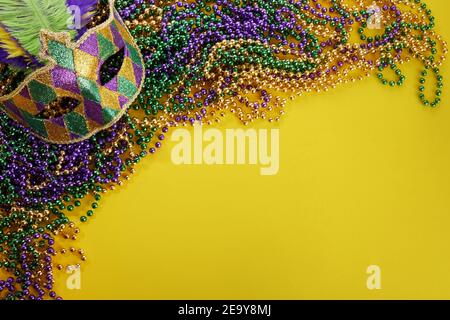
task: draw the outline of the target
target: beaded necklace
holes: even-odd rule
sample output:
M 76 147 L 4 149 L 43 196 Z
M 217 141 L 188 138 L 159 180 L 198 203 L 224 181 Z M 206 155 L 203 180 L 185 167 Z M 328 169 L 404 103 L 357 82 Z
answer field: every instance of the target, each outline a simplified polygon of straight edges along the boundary
M 54 145 L 41 140 L 3 114 L 0 114 L 0 268 L 10 276 L 5 280 L 0 280 L 0 297 L 7 299 L 27 299 L 60 298 L 54 291 L 53 272 L 68 267 L 57 263 L 59 255 L 75 254 L 82 261 L 87 260 L 84 251 L 63 243 L 76 240 L 79 230 L 73 221 L 86 222 L 98 208 L 102 194 L 119 186 L 135 172 L 135 165 L 161 147 L 170 128 L 191 125 L 198 121 L 209 125 L 219 122 L 229 111 L 246 125 L 258 119 L 264 119 L 270 122 L 280 121 L 287 100 L 306 93 L 325 91 L 375 75 L 380 83 L 389 87 L 402 86 L 406 80 L 400 67 L 414 58 L 423 64 L 418 86 L 418 98 L 424 106 L 437 107 L 441 101 L 443 81 L 439 68 L 445 60 L 448 45 L 433 31 L 435 24 L 431 11 L 421 0 L 378 0 L 381 30 L 370 30 L 368 23 L 373 14 L 368 9 L 372 1 L 312 0 L 244 0 L 192 1 L 116 0 L 116 6 L 140 49 L 145 60 L 146 76 L 143 90 L 126 115 L 113 126 L 84 141 L 68 145 Z M 0 69 L 0 92 L 10 92 L 25 76 L 3 65 Z M 105 1 L 100 1 L 96 16 L 92 20 L 90 27 L 102 22 L 107 15 Z M 437 79 L 433 97 L 427 97 L 425 85 L 430 75 Z M 106 77 L 120 65 L 120 58 L 110 60 L 110 65 L 101 72 Z M 80 215 L 78 207 L 90 200 L 90 209 Z M 394 77 L 386 76 L 388 70 L 393 71 Z

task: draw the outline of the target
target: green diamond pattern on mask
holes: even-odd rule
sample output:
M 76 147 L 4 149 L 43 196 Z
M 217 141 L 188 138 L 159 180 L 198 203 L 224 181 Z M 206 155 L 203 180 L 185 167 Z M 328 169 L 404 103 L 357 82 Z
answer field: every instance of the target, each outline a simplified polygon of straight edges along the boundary
M 109 122 L 113 120 L 120 111 L 118 110 L 116 110 L 105 107 L 103 110 L 103 114 L 104 120 L 105 122 Z
M 67 69 L 74 70 L 74 61 L 73 50 L 68 48 L 63 44 L 59 42 L 51 40 L 48 44 L 49 55 L 53 57 L 59 66 L 63 67 Z
M 35 118 L 28 113 L 23 111 L 22 114 L 24 118 L 31 128 L 40 135 L 45 138 L 49 137 L 48 136 L 47 130 L 43 121 Z
M 89 100 L 97 103 L 101 103 L 101 98 L 100 96 L 98 87 L 96 83 L 90 80 L 83 77 L 78 77 L 78 81 L 81 92 L 81 93 L 85 98 Z
M 104 61 L 116 52 L 116 48 L 114 44 L 103 36 L 104 35 L 98 34 L 97 37 L 100 50 L 100 58 Z
M 134 96 L 137 91 L 137 89 L 135 85 L 131 82 L 125 78 L 121 76 L 118 76 L 118 92 L 123 95 L 124 95 L 130 99 Z
M 34 100 L 43 104 L 48 104 L 53 101 L 57 99 L 57 97 L 55 91 L 51 88 L 50 87 L 35 80 L 32 80 L 29 84 L 29 91 L 31 95 Z
M 130 55 L 130 56 L 132 60 L 135 64 L 140 65 L 142 64 L 140 56 L 137 50 L 131 45 L 127 43 L 127 48 L 129 49 Z
M 82 136 L 86 135 L 89 131 L 86 124 L 85 118 L 81 115 L 76 112 L 72 112 L 67 114 L 64 116 L 65 125 L 66 124 L 70 132 L 77 134 L 80 136 Z

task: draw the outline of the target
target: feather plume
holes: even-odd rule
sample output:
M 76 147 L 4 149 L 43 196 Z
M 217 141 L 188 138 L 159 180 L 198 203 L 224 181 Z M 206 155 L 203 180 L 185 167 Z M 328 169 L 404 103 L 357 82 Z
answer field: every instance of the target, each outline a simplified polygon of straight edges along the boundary
M 21 69 L 26 67 L 28 63 L 27 62 L 23 57 L 11 58 L 8 57 L 8 52 L 1 48 L 0 49 L 0 63 L 3 63 L 15 66 Z
M 79 8 L 82 19 L 82 26 L 84 26 L 88 23 L 89 23 L 91 18 L 95 11 L 98 4 L 99 0 L 66 0 L 68 6 L 75 6 Z
M 31 64 L 35 64 L 36 62 L 30 54 L 23 49 L 20 45 L 8 32 L 5 26 L 0 23 L 0 63 L 4 63 L 13 65 L 20 68 L 24 68 Z
M 7 57 L 10 58 L 15 58 L 26 55 L 25 51 L 20 45 L 8 32 L 5 27 L 0 24 L 0 48 L 7 52 Z
M 91 20 L 95 13 L 99 2 L 99 0 L 66 0 L 67 5 L 69 8 L 74 6 L 78 7 L 80 16 L 81 24 L 77 30 L 78 33 L 78 37 L 81 37 L 87 29 L 86 26 Z
M 42 29 L 46 29 L 55 32 L 67 31 L 72 18 L 64 1 L 58 0 L 0 0 L 0 21 L 24 49 L 34 56 L 38 55 L 40 48 L 40 41 L 39 34 Z M 71 31 L 73 37 L 75 32 Z

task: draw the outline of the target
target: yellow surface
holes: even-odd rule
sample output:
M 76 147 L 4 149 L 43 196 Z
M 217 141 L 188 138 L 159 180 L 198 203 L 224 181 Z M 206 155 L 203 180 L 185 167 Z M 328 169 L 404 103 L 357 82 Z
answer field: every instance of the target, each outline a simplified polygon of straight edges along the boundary
M 415 298 L 450 298 L 450 69 L 447 63 L 443 69 L 446 85 L 441 106 L 435 110 L 420 105 L 416 94 L 419 64 L 411 63 L 402 67 L 408 78 L 403 88 L 382 87 L 375 77 L 325 93 L 304 96 L 289 104 L 286 115 L 279 125 L 281 150 L 280 170 L 277 176 L 261 176 L 257 166 L 176 166 L 169 160 L 172 145 L 168 144 L 152 159 L 147 159 L 137 167 L 138 174 L 120 190 L 103 197 L 101 207 L 83 228 L 78 244 L 86 250 L 89 259 L 82 267 L 81 290 L 68 290 L 65 286 L 66 274 L 57 275 L 59 293 L 70 299 L 254 299 Z M 450 27 L 448 0 L 427 0 L 436 17 L 437 31 L 449 41 Z M 380 265 L 382 290 L 368 290 L 366 286 L 368 265 Z M 239 123 L 230 116 L 220 128 L 239 128 Z M 268 124 L 261 122 L 256 127 L 267 128 Z

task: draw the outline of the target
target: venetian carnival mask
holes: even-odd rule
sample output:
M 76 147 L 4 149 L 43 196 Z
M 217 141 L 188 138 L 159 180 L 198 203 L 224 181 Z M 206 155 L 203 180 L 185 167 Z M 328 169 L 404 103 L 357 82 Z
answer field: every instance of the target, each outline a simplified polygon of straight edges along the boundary
M 127 108 L 138 95 L 144 81 L 144 73 L 142 56 L 133 39 L 116 10 L 112 0 L 109 4 L 109 18 L 104 22 L 89 30 L 76 42 L 72 42 L 68 33 L 54 33 L 45 30 L 41 31 L 41 58 L 47 62 L 45 66 L 33 72 L 11 93 L 0 97 L 0 107 L 12 118 L 31 130 L 36 135 L 51 143 L 71 143 L 83 140 L 112 125 L 124 114 Z M 102 66 L 113 56 L 118 57 L 119 65 L 106 81 L 100 76 Z M 72 108 L 62 113 L 48 112 L 57 101 L 71 101 Z

